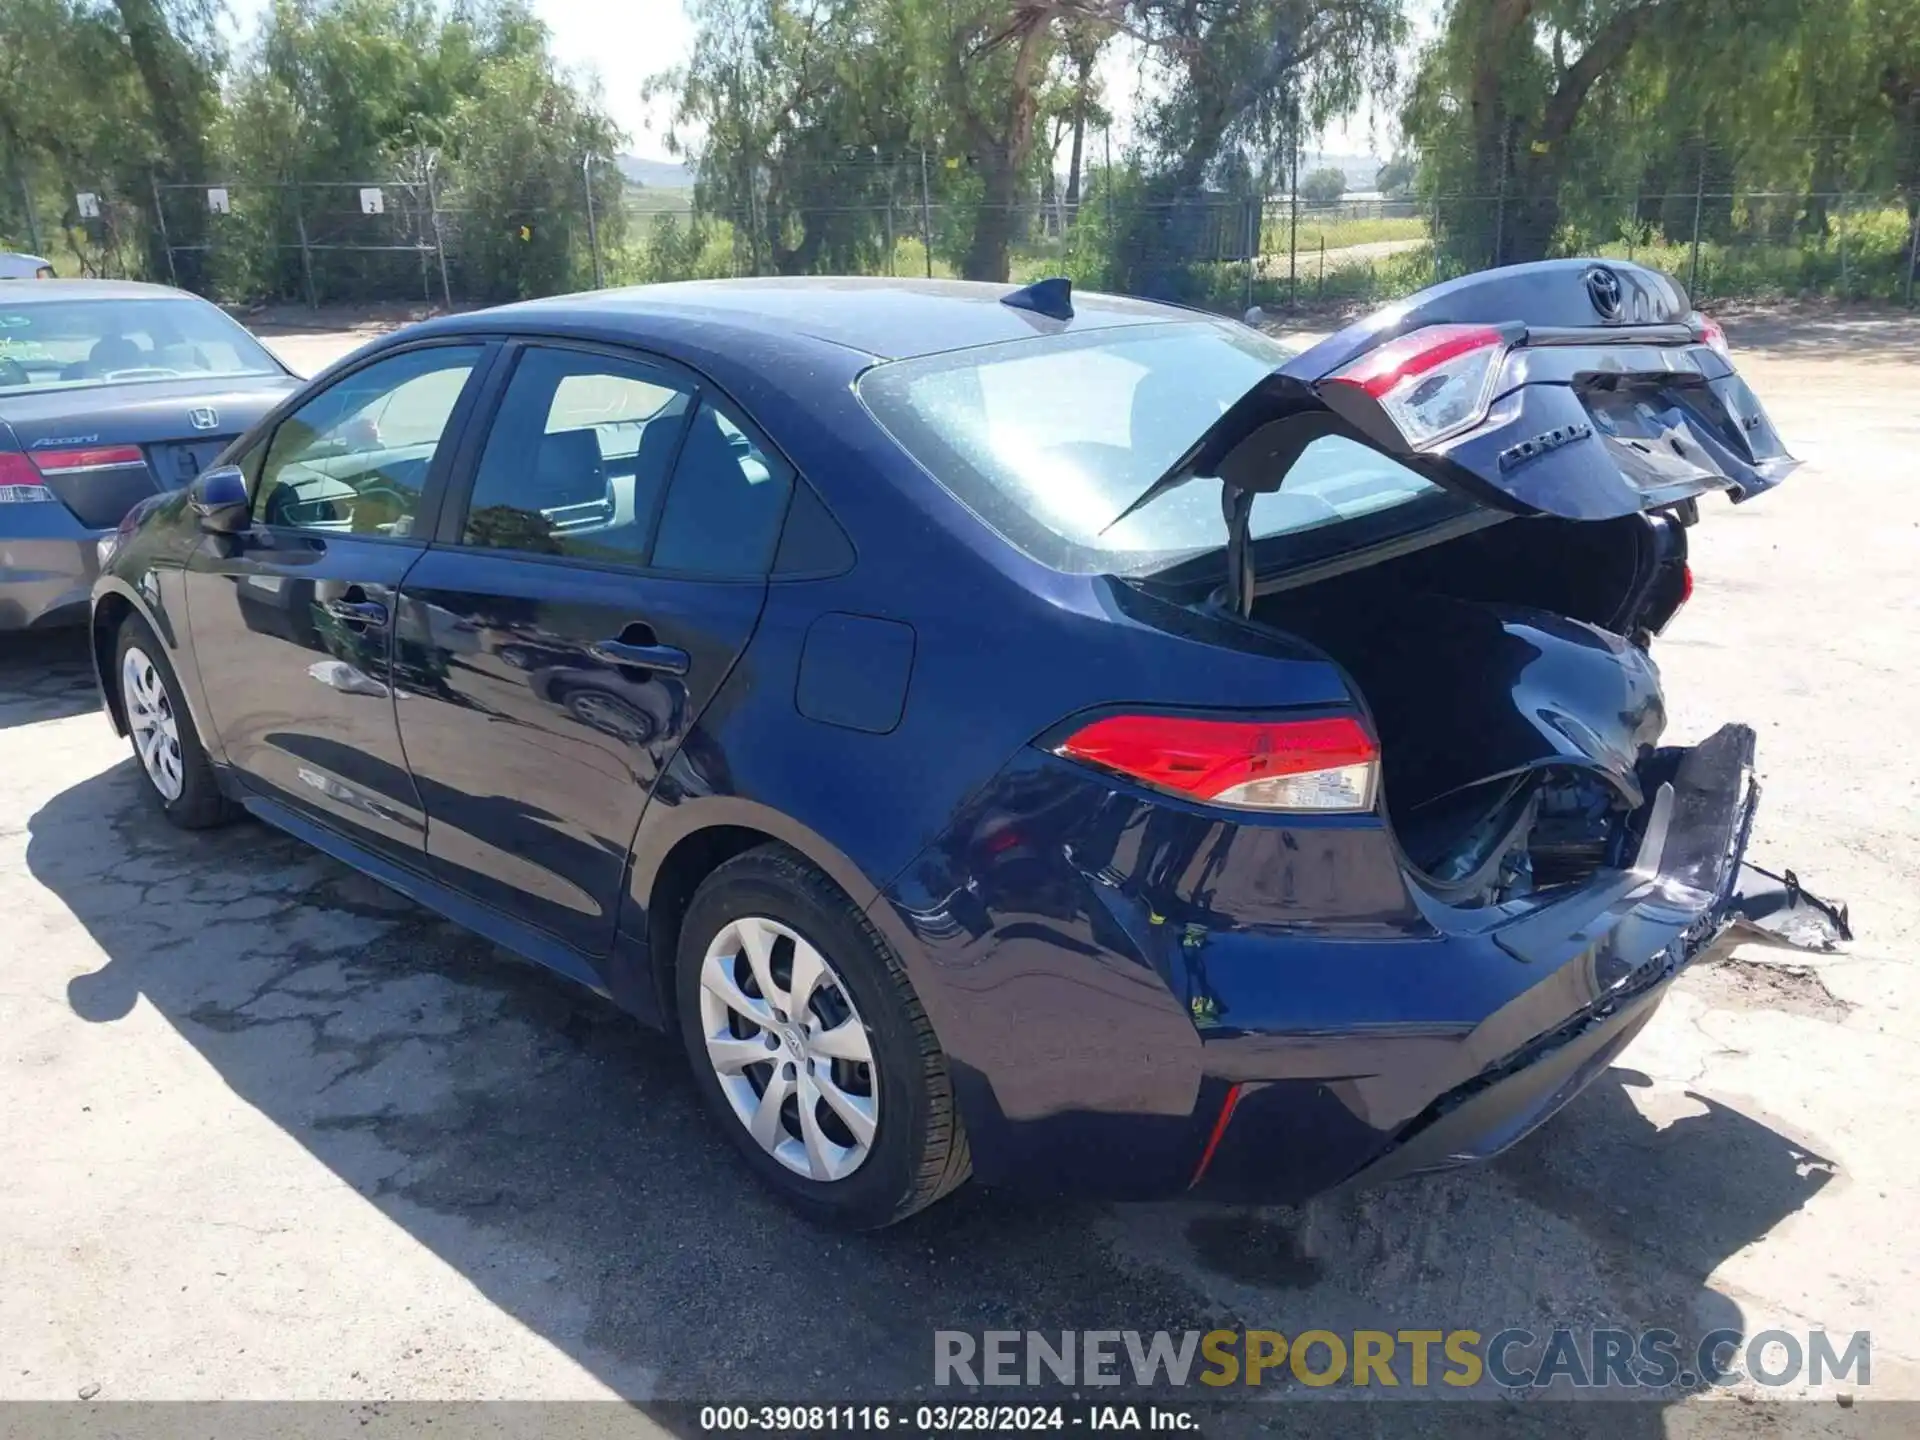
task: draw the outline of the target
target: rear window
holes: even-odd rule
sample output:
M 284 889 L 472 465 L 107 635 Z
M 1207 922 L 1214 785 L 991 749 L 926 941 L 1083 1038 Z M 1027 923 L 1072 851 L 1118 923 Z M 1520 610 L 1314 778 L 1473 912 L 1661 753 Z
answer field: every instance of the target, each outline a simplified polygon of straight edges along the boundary
M 7 292 L 0 289 L 0 394 L 55 388 L 71 388 L 218 375 L 282 374 L 274 360 L 240 325 L 209 303 L 185 298 L 9 303 Z
M 864 373 L 858 393 L 883 426 L 951 492 L 1005 538 L 1043 564 L 1072 573 L 1144 573 L 1225 543 L 1218 486 L 1200 482 L 1175 489 L 1116 525 L 1111 522 L 1162 474 L 1240 397 L 1295 352 L 1241 325 L 1198 320 L 1031 339 L 886 363 Z M 1251 512 L 1255 539 L 1320 529 L 1394 508 L 1435 492 L 1433 484 L 1385 456 L 1352 442 L 1331 438 L 1316 442 L 1296 464 L 1281 491 L 1259 496 Z

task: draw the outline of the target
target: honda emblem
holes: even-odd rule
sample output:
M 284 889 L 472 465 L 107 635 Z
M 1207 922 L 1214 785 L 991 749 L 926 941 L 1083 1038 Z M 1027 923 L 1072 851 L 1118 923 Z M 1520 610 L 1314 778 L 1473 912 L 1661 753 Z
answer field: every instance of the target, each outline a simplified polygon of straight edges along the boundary
M 219 423 L 218 411 L 211 407 L 196 407 L 188 411 L 188 421 L 196 430 L 207 431 L 215 429 Z

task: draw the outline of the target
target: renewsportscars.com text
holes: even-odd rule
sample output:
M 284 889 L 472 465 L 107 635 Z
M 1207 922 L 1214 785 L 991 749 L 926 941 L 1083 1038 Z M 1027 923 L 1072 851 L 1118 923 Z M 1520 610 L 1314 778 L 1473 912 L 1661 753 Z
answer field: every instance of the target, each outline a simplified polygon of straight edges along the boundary
M 1769 1387 L 1843 1380 L 1861 1388 L 1871 1383 L 1871 1335 L 1851 1333 L 1716 1330 L 1690 1340 L 1669 1329 L 1556 1329 L 1544 1334 L 1510 1327 L 1488 1335 L 1472 1329 L 1305 1330 L 1289 1334 L 1268 1330 L 1159 1331 L 1093 1330 L 1075 1332 L 935 1331 L 933 1380 L 937 1386 L 1163 1386 L 1252 1387 L 1272 1385 L 1469 1388 L 1488 1380 L 1507 1389 L 1528 1389 L 1563 1384 L 1582 1389 L 1614 1387 L 1660 1389 L 1734 1385 L 1745 1379 Z

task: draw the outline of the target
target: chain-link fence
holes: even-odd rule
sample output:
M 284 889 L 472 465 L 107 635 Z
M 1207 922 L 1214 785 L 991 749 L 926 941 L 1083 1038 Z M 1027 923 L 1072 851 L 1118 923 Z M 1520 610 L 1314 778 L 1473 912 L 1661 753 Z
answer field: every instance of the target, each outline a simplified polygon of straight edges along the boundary
M 966 159 L 916 153 L 813 173 L 765 164 L 748 177 L 742 203 L 697 205 L 694 190 L 625 186 L 618 207 L 596 206 L 592 164 L 582 164 L 573 194 L 545 192 L 541 204 L 497 204 L 445 193 L 427 157 L 397 176 L 269 183 L 242 180 L 149 184 L 147 194 L 74 190 L 59 221 L 36 220 L 63 271 L 154 278 L 230 302 L 485 301 L 601 285 L 715 276 L 810 272 L 945 276 L 960 273 L 988 206 Z M 1819 295 L 1913 304 L 1920 263 L 1920 225 L 1913 196 L 1891 187 L 1850 189 L 1809 141 L 1802 172 L 1826 177 L 1821 185 L 1738 184 L 1729 164 L 1698 162 L 1682 183 L 1625 190 L 1563 181 L 1546 207 L 1501 185 L 1485 193 L 1350 194 L 1337 201 L 1206 189 L 1169 199 L 1135 168 L 1106 164 L 1025 188 L 1007 215 L 1008 267 L 1016 281 L 1064 272 L 1081 283 L 1227 310 L 1289 311 L 1387 301 L 1498 259 L 1593 253 L 1642 261 L 1676 275 L 1698 299 Z M 1774 154 L 1773 175 L 1795 170 Z
M 164 266 L 156 278 L 225 299 L 288 298 L 318 304 L 321 300 L 411 298 L 449 302 L 453 297 L 445 235 L 462 217 L 439 207 L 430 176 L 416 183 L 370 180 L 305 183 L 154 184 L 153 189 L 153 246 Z

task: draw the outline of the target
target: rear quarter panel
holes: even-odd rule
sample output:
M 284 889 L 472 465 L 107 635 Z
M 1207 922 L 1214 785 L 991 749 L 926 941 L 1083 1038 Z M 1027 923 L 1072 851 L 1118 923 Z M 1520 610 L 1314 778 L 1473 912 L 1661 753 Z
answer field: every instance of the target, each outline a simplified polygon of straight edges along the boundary
M 629 900 L 643 912 L 663 860 L 685 837 L 712 825 L 749 825 L 790 843 L 831 875 L 895 945 L 960 1080 L 969 1120 L 989 1131 L 997 1113 L 1094 1115 L 1081 1139 L 1122 1123 L 1164 1130 L 1165 1165 L 1152 1187 L 1192 1168 L 1186 1147 L 1200 1076 L 1199 1040 L 1160 953 L 1167 934 L 1106 911 L 1081 874 L 1022 890 L 1016 856 L 997 855 L 994 934 L 973 945 L 963 931 L 941 931 L 969 898 L 941 891 L 965 886 L 983 844 L 1014 828 L 1055 852 L 1087 840 L 1074 788 L 1008 791 L 1006 780 L 1034 763 L 1087 775 L 1034 749 L 1035 739 L 1091 707 L 1130 703 L 1227 710 L 1352 704 L 1339 670 L 1310 647 L 1199 615 L 1107 577 L 1060 575 L 1025 558 L 980 522 L 877 428 L 851 391 L 852 366 L 843 383 L 821 387 L 801 414 L 755 413 L 815 486 L 853 541 L 858 559 L 842 576 L 773 582 L 758 630 L 741 661 L 673 762 L 641 825 Z M 813 718 L 796 703 L 809 636 L 818 622 L 851 616 L 875 618 L 912 631 L 911 672 L 897 722 L 881 733 Z M 1273 871 L 1273 883 L 1330 863 L 1390 930 L 1407 919 L 1390 854 L 1327 858 L 1347 837 L 1330 833 Z M 1264 874 L 1289 841 L 1276 831 L 1235 855 Z M 1143 844 L 1134 825 L 1107 843 Z

